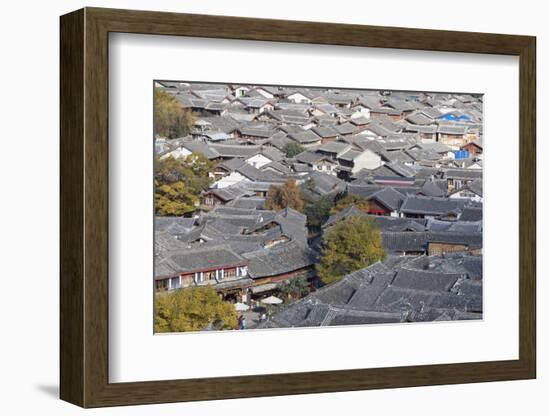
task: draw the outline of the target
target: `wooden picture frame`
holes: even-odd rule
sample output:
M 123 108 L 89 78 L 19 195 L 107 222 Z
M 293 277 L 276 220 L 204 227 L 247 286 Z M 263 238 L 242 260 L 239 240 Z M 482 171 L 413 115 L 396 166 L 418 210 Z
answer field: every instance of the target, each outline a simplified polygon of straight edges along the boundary
M 536 153 L 535 149 L 536 107 L 536 41 L 534 37 L 522 36 L 275 20 L 91 8 L 85 8 L 63 16 L 60 21 L 61 107 L 61 158 L 60 335 L 60 395 L 62 399 L 83 407 L 94 407 L 327 392 L 525 379 L 536 378 L 536 257 Z M 108 372 L 108 37 L 110 32 L 305 43 L 509 55 L 519 56 L 520 181 L 519 190 L 522 201 L 520 208 L 519 327 L 519 360 L 347 370 L 127 383 L 109 383 Z

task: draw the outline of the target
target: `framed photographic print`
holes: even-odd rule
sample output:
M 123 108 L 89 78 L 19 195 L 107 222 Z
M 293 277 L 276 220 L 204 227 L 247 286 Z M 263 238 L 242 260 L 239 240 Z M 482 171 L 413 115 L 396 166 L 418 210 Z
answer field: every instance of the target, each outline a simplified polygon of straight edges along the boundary
M 535 197 L 535 37 L 88 8 L 61 17 L 61 399 L 85 407 L 92 407 L 523 379 L 536 376 L 535 293 Z

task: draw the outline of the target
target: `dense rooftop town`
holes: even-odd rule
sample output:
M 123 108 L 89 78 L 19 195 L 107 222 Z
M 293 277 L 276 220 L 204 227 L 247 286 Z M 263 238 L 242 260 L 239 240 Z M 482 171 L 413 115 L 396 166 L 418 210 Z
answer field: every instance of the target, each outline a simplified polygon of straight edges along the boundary
M 211 182 L 190 216 L 155 216 L 155 287 L 158 294 L 188 287 L 212 286 L 224 301 L 252 305 L 270 296 L 282 297 L 280 289 L 296 278 L 308 281 L 308 293 L 279 306 L 269 317 L 249 323 L 248 327 L 271 328 L 447 320 L 480 319 L 482 315 L 482 174 L 483 160 L 482 99 L 481 95 L 338 89 L 169 82 L 159 81 L 155 87 L 176 98 L 180 107 L 197 115 L 187 136 L 172 138 L 155 135 L 155 156 L 160 160 L 200 154 L 212 162 Z M 325 233 L 350 217 L 372 218 L 378 227 L 386 258 L 367 267 L 347 274 L 337 282 L 326 285 L 319 281 L 316 271 Z M 334 204 L 351 195 L 365 204 L 352 204 L 323 218 L 315 227 L 307 214 L 292 208 L 266 209 L 266 198 L 272 186 L 282 186 L 291 178 L 310 201 L 327 196 Z

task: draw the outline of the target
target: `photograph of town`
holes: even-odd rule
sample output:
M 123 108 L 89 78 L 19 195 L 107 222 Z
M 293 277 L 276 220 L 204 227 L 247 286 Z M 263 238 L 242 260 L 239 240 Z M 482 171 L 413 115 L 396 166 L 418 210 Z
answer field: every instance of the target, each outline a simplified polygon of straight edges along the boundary
M 319 87 L 235 84 L 155 80 L 154 85 L 154 333 L 315 327 L 467 320 L 482 320 L 483 100 L 482 94 L 348 89 Z

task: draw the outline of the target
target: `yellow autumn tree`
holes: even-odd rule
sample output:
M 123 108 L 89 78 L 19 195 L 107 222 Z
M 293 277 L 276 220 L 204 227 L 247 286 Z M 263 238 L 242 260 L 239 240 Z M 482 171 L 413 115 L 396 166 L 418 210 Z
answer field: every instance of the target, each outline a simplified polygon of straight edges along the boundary
M 377 225 L 373 219 L 366 217 L 352 216 L 336 224 L 326 232 L 323 238 L 320 262 L 316 266 L 317 273 L 324 284 L 334 283 L 353 271 L 365 268 L 374 263 L 385 258 L 386 252 L 382 244 L 381 234 Z
M 155 211 L 158 216 L 179 216 L 191 213 L 195 210 L 198 203 L 201 192 L 207 189 L 212 182 L 210 175 L 214 165 L 205 157 L 202 154 L 194 153 L 184 158 L 176 158 L 170 157 L 155 160 Z
M 214 289 L 210 285 L 205 287 L 195 287 L 179 289 L 169 293 L 161 293 L 156 295 L 155 302 L 155 320 L 154 324 L 156 333 L 198 331 L 210 326 L 216 329 L 233 329 L 237 327 L 238 319 L 238 315 L 233 305 L 227 302 L 222 301 Z
M 330 210 L 330 214 L 333 215 L 352 205 L 354 205 L 358 208 L 366 213 L 370 212 L 369 211 L 369 205 L 368 201 L 361 197 L 353 194 L 348 194 L 343 198 L 338 201 L 334 207 Z
M 272 185 L 269 187 L 267 196 L 264 204 L 266 209 L 278 211 L 284 208 L 291 208 L 303 213 L 304 208 L 304 203 L 302 198 L 300 189 L 295 180 L 290 177 L 282 186 Z
M 187 135 L 193 126 L 196 120 L 194 113 L 190 110 L 183 109 L 175 97 L 159 88 L 155 88 L 154 121 L 155 132 L 157 135 L 171 139 Z

